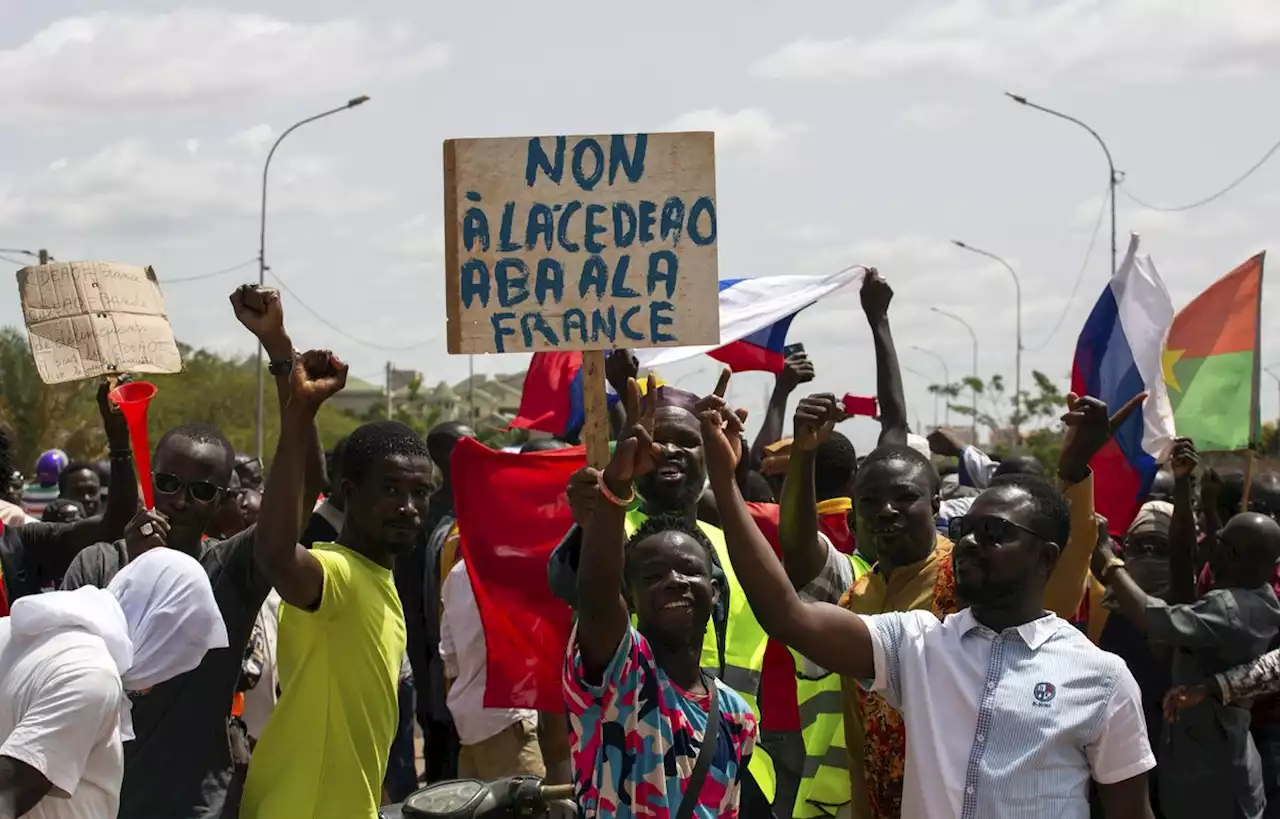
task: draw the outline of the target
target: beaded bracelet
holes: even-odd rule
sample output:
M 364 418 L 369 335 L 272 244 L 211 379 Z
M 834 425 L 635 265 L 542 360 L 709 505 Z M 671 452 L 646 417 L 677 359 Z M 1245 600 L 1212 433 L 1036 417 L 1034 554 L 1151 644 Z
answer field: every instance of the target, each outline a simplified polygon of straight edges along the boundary
M 609 503 L 622 508 L 628 507 L 635 499 L 635 494 L 634 487 L 631 488 L 631 492 L 627 498 L 620 498 L 611 491 L 606 484 L 603 471 L 598 474 L 597 483 L 599 490 L 602 495 Z

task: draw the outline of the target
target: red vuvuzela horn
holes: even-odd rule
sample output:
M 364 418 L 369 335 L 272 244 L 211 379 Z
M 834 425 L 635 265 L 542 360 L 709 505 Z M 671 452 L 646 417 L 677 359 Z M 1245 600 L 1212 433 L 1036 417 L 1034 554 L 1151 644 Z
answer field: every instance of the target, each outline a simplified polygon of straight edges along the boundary
M 147 427 L 147 413 L 149 404 L 157 392 L 157 388 L 153 383 L 132 381 L 120 385 L 108 393 L 108 397 L 122 412 L 129 430 L 136 466 L 146 508 L 154 510 L 154 488 L 150 462 L 150 451 Z

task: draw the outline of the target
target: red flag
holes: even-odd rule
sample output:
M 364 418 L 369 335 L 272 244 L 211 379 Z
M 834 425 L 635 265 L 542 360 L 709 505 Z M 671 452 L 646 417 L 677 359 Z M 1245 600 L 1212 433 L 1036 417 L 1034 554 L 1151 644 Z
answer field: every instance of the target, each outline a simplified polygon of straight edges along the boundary
M 564 436 L 582 427 L 585 419 L 582 372 L 583 360 L 581 352 L 540 352 L 534 354 L 527 370 L 518 412 L 509 427 L 544 431 L 557 436 Z
M 561 669 L 573 618 L 570 607 L 552 594 L 546 578 L 551 553 L 574 523 L 565 492 L 570 475 L 586 464 L 583 447 L 522 454 L 493 451 L 471 439 L 462 439 L 452 454 L 452 474 L 461 553 L 466 563 L 486 637 L 487 663 L 485 708 L 527 708 L 562 712 Z

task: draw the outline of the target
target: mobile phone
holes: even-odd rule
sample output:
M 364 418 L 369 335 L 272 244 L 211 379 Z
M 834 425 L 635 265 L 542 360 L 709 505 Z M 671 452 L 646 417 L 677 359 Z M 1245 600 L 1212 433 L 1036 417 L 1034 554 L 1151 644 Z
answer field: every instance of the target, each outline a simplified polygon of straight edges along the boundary
M 846 416 L 862 416 L 872 418 L 878 418 L 878 406 L 876 397 L 866 397 L 847 394 L 841 399 Z
M 784 357 L 790 357 L 794 355 L 805 353 L 805 348 L 803 343 L 787 344 L 783 349 Z

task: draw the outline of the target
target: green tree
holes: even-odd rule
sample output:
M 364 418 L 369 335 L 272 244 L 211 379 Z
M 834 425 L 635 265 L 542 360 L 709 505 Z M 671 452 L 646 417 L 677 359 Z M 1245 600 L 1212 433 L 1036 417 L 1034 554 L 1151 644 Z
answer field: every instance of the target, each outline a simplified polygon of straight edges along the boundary
M 40 452 L 53 447 L 65 449 L 72 458 L 93 459 L 106 457 L 106 444 L 96 405 L 97 380 L 47 386 L 40 380 L 24 332 L 11 328 L 0 328 L 0 424 L 9 432 L 17 465 L 29 470 Z M 252 452 L 256 445 L 256 379 L 254 357 L 236 359 L 180 344 L 184 365 L 184 373 L 141 377 L 157 385 L 157 395 L 148 410 L 148 432 L 152 448 L 164 431 L 185 422 L 206 422 L 220 427 L 239 451 Z M 316 419 L 323 445 L 328 447 L 359 425 L 360 419 L 325 406 Z M 273 379 L 267 377 L 266 434 L 269 454 L 280 429 Z
M 1005 379 L 999 374 L 993 375 L 987 383 L 972 375 L 952 384 L 932 385 L 928 388 L 931 393 L 944 397 L 953 411 L 973 419 L 980 425 L 1002 437 L 1010 430 L 1055 419 L 1066 402 L 1065 395 L 1051 378 L 1039 371 L 1032 371 L 1033 390 L 1024 390 L 1015 396 L 1006 395 Z M 971 397 L 977 402 L 963 403 L 963 399 Z

